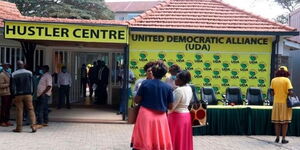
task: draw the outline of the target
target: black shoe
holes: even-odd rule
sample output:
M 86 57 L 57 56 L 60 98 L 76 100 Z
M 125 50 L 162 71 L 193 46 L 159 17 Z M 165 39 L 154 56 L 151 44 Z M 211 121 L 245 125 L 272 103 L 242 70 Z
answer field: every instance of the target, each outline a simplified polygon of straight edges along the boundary
M 72 108 L 69 106 L 65 108 L 70 109 Z
M 290 143 L 288 142 L 290 141 L 286 140 L 283 139 L 281 143 L 284 144 Z
M 23 132 L 21 130 L 13 129 L 12 132 L 18 133 Z
M 275 141 L 277 143 L 279 143 L 279 138 L 276 138 Z
M 117 112 L 117 116 L 118 115 L 124 114 L 121 112 Z

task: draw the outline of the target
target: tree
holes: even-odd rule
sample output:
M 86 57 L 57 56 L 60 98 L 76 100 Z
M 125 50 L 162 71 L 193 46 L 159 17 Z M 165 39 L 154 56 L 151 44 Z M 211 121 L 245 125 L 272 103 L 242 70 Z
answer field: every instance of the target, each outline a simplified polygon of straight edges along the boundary
M 288 14 L 284 14 L 277 16 L 275 19 L 275 21 L 280 23 L 283 24 L 288 24 L 288 20 L 289 16 Z
M 284 9 L 288 10 L 289 12 L 290 13 L 296 10 L 300 5 L 300 0 L 273 0 L 277 3 Z M 283 14 L 279 16 L 274 20 L 278 22 L 279 22 L 283 24 L 287 24 L 288 22 L 289 14 Z
M 109 10 L 103 1 L 104 0 L 6 0 L 15 3 L 22 14 L 26 16 L 50 17 L 59 18 L 82 19 L 111 19 L 115 18 L 113 12 Z
M 294 10 L 300 6 L 300 0 L 273 0 L 277 3 L 283 8 L 289 11 L 289 12 L 293 12 Z

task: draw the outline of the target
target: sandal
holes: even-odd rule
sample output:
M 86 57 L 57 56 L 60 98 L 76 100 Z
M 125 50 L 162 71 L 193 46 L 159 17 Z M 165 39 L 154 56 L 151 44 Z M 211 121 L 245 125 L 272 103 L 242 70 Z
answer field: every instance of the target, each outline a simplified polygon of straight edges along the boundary
M 32 131 L 32 133 L 34 133 L 38 130 L 37 129 L 36 125 L 32 125 L 31 127 Z

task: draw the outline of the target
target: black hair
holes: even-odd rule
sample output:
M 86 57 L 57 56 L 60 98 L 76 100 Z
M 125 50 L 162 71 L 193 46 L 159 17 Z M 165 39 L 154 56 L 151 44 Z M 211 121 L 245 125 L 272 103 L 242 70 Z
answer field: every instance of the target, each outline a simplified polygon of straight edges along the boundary
M 155 62 L 151 62 L 153 61 L 149 62 L 143 66 L 145 67 L 143 68 L 146 73 L 147 71 L 147 70 L 155 65 Z
M 44 65 L 43 68 L 47 73 L 49 70 L 49 66 L 48 65 Z
M 152 70 L 151 68 L 154 78 L 159 79 L 160 79 L 165 76 L 165 73 L 166 75 L 168 69 L 167 66 L 162 62 L 164 61 L 159 61 L 155 62 L 155 64 L 152 68 Z
M 177 78 L 183 82 L 185 84 L 189 83 L 191 80 L 191 75 L 189 71 L 185 70 L 182 71 L 177 74 Z
M 179 73 L 181 70 L 179 66 L 180 65 L 174 64 L 170 66 L 169 71 L 170 73 L 173 69 L 174 72 Z

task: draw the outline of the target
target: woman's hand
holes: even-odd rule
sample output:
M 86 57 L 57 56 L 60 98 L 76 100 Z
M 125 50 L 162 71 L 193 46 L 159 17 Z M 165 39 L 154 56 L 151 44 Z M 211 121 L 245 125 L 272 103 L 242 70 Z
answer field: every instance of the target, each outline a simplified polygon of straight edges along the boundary
M 140 104 L 141 100 L 142 102 L 142 97 L 140 96 L 136 96 L 134 97 L 134 101 L 136 104 Z
M 288 92 L 288 96 L 294 96 L 294 93 L 292 89 L 289 89 Z

